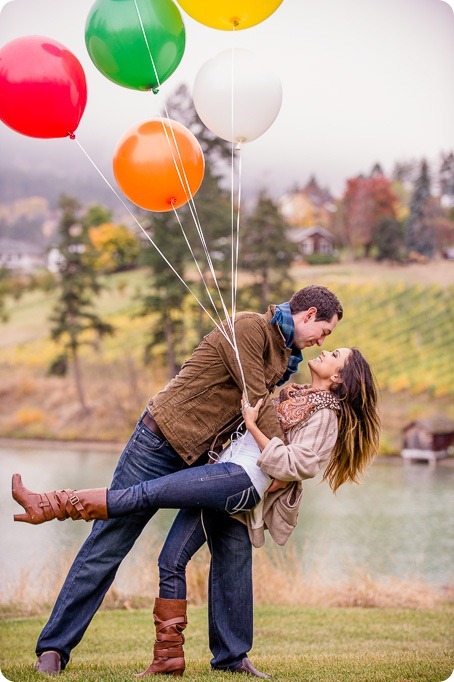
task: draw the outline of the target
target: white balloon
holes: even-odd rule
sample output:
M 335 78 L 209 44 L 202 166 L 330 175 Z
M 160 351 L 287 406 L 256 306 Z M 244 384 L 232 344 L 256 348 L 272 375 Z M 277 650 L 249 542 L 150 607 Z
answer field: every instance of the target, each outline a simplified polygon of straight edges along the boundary
M 193 99 L 195 108 L 204 125 L 219 137 L 232 142 L 248 142 L 257 138 L 269 128 L 279 113 L 282 101 L 282 86 L 278 76 L 264 67 L 261 61 L 249 50 L 232 48 L 217 55 L 203 65 L 196 76 L 193 89 Z

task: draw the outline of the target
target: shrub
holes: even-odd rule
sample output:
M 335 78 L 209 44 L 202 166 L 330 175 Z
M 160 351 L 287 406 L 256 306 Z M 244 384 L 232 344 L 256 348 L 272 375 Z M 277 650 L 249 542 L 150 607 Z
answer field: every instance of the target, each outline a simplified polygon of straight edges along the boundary
M 17 426 L 27 426 L 37 424 L 44 424 L 44 414 L 42 410 L 35 408 L 28 407 L 19 409 L 16 414 L 16 422 Z
M 340 262 L 339 261 L 339 256 L 335 254 L 331 255 L 329 254 L 313 253 L 315 254 L 305 255 L 304 260 L 310 265 L 326 265 Z

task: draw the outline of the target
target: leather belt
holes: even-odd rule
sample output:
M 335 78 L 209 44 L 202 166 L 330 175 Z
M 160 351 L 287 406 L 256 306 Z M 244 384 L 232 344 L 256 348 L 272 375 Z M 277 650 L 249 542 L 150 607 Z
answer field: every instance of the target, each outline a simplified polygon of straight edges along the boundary
M 148 429 L 161 438 L 165 440 L 165 437 L 155 420 L 147 410 L 142 418 L 142 422 L 146 425 Z

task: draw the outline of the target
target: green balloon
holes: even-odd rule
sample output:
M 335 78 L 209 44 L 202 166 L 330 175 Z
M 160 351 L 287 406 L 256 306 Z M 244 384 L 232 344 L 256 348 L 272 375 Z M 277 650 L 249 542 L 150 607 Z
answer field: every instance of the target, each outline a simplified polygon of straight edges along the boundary
M 85 33 L 86 47 L 93 62 L 100 72 L 110 80 L 124 87 L 145 91 L 152 90 L 156 92 L 161 84 L 173 73 L 181 61 L 185 47 L 185 29 L 179 10 L 171 0 L 96 0 L 87 18 Z

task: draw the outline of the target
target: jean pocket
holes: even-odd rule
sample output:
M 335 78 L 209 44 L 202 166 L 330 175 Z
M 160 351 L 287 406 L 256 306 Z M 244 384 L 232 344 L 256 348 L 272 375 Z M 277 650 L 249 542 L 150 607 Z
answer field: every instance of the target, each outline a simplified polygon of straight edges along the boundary
M 229 514 L 236 514 L 240 512 L 252 510 L 257 505 L 260 500 L 260 498 L 254 486 L 252 486 L 228 497 L 225 504 L 225 511 Z
M 133 442 L 134 448 L 138 448 L 147 453 L 157 452 L 166 445 L 167 441 L 163 438 L 154 433 L 144 425 L 141 425 L 138 430 Z

